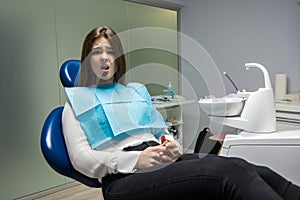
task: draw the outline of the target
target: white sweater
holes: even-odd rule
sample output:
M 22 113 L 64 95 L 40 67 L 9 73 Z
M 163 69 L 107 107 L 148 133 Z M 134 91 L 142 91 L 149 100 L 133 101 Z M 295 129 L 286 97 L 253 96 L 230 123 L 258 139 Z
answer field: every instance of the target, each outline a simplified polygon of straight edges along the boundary
M 139 156 L 141 152 L 139 151 L 122 151 L 125 147 L 138 145 L 145 141 L 155 141 L 161 143 L 150 133 L 143 133 L 136 135 L 128 137 L 122 140 L 112 140 L 107 142 L 101 146 L 101 149 L 93 150 L 90 145 L 84 132 L 76 118 L 70 105 L 68 102 L 66 102 L 64 108 L 62 116 L 62 127 L 65 140 L 70 160 L 74 168 L 80 172 L 90 177 L 98 178 L 100 182 L 103 177 L 108 174 L 121 173 L 133 173 L 137 170 L 134 168 L 137 162 Z M 168 135 L 168 140 L 172 141 L 174 140 L 172 136 Z M 177 147 L 180 144 L 176 143 Z

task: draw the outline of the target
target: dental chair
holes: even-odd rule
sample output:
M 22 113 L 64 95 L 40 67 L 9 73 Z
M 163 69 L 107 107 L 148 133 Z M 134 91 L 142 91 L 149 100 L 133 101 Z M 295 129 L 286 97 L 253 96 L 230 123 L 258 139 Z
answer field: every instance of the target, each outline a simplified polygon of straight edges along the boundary
M 43 125 L 41 134 L 40 143 L 41 149 L 44 157 L 47 162 L 53 170 L 62 175 L 68 177 L 77 181 L 87 186 L 97 188 L 101 188 L 101 183 L 95 178 L 91 178 L 81 173 L 74 168 L 71 163 L 68 154 L 65 143 L 64 138 L 62 131 L 61 117 L 62 115 L 63 105 L 52 110 L 47 117 Z M 68 60 L 61 65 L 60 72 L 60 78 L 61 82 L 64 87 L 73 87 L 80 67 L 80 60 Z

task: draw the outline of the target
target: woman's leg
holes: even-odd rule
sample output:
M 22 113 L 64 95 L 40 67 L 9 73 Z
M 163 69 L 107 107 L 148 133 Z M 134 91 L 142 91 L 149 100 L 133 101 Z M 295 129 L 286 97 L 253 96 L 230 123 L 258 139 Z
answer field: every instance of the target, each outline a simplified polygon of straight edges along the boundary
M 299 186 L 297 186 L 288 181 L 284 178 L 269 168 L 264 166 L 261 166 L 253 165 L 256 170 L 261 177 L 275 190 L 278 194 L 286 200 L 300 200 L 300 190 Z
M 183 155 L 179 161 L 165 166 L 159 169 L 149 169 L 129 175 L 112 175 L 103 179 L 103 192 L 105 200 L 124 199 L 128 200 L 133 199 L 151 200 L 156 199 L 156 200 L 169 198 L 172 199 L 190 199 L 201 198 L 213 200 L 233 200 L 237 199 L 240 200 L 244 199 L 251 200 L 264 199 L 273 200 L 282 199 L 258 174 L 253 166 L 241 159 L 220 157 L 213 155 L 208 155 L 200 159 L 196 153 L 191 155 Z

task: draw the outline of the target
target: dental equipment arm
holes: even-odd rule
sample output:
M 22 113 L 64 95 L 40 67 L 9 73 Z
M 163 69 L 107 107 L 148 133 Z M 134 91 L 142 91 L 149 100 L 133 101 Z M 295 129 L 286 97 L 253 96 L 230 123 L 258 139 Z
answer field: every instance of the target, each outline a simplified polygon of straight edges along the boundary
M 271 83 L 268 72 L 265 67 L 260 64 L 256 63 L 245 63 L 246 70 L 250 70 L 249 69 L 254 67 L 258 68 L 262 71 L 264 76 L 265 88 L 272 88 Z

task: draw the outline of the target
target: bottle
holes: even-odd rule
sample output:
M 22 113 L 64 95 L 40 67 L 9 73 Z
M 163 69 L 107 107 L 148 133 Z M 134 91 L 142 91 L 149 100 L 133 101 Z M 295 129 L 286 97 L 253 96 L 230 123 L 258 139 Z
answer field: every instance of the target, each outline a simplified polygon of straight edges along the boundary
M 168 96 L 171 96 L 172 99 L 174 99 L 174 94 L 175 96 L 174 89 L 171 82 L 169 82 L 167 90 L 168 90 L 167 93 Z

